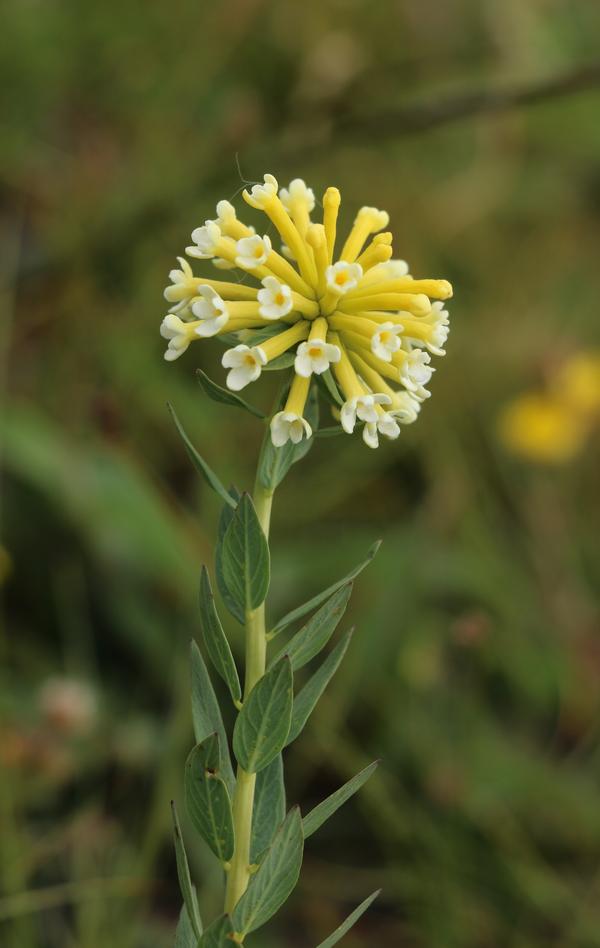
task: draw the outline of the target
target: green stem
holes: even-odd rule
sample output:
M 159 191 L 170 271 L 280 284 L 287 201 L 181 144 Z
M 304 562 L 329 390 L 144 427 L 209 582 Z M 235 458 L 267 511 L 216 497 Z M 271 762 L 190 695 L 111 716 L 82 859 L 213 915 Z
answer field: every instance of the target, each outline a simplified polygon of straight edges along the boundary
M 238 766 L 236 784 L 233 801 L 233 816 L 235 836 L 235 849 L 228 875 L 225 904 L 225 911 L 230 914 L 246 889 L 250 878 L 250 847 L 256 775 L 248 773 Z M 256 683 L 264 674 L 266 666 L 266 651 L 267 647 L 265 617 L 265 603 L 256 609 L 246 613 L 246 659 L 244 693 L 244 701 Z M 273 493 L 265 488 L 257 477 L 253 497 L 253 501 L 260 524 L 268 539 Z

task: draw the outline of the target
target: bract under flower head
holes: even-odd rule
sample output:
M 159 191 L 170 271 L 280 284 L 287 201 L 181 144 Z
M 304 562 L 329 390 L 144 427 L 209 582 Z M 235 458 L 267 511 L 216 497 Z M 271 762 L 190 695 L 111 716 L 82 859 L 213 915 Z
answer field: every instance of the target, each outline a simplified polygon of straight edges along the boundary
M 388 213 L 373 207 L 361 207 L 345 240 L 338 236 L 339 190 L 328 187 L 322 199 L 323 223 L 311 219 L 317 205 L 314 192 L 300 177 L 280 189 L 275 176 L 266 173 L 264 181 L 243 192 L 244 201 L 267 218 L 258 231 L 238 218 L 234 205 L 224 199 L 217 204 L 215 220 L 207 220 L 192 232 L 192 244 L 187 249 L 188 256 L 211 261 L 218 269 L 234 271 L 223 280 L 195 276 L 188 262 L 179 257 L 179 268 L 172 270 L 165 296 L 172 308 L 161 324 L 161 334 L 170 341 L 164 358 L 172 362 L 199 338 L 226 334 L 240 343 L 229 348 L 222 358 L 228 387 L 236 391 L 257 380 L 265 366 L 287 353 L 293 353 L 292 382 L 287 400 L 270 424 L 273 443 L 278 446 L 313 436 L 304 413 L 313 378 L 328 372 L 327 391 L 338 389 L 342 429 L 350 434 L 360 425 L 365 443 L 376 448 L 381 438 L 398 438 L 400 426 L 416 421 L 422 402 L 429 397 L 428 385 L 434 371 L 432 356 L 443 356 L 450 326 L 444 303 L 453 293 L 447 280 L 414 278 L 404 260 L 394 259 Z M 281 360 L 287 372 L 292 360 Z

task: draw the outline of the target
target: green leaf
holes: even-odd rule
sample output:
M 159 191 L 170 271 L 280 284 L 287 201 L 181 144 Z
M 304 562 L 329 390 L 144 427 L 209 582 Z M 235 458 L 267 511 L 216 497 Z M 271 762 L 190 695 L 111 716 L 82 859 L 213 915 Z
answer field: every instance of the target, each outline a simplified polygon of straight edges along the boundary
M 220 710 L 204 660 L 196 643 L 192 641 L 191 648 L 191 692 L 193 725 L 196 742 L 199 744 L 212 734 L 217 733 L 219 741 L 220 767 L 221 773 L 230 793 L 233 793 L 235 782 L 226 734 Z
M 274 446 L 270 437 L 266 437 L 263 442 L 258 464 L 258 476 L 261 484 L 269 490 L 274 490 L 283 480 L 292 465 L 303 458 L 313 445 L 314 438 L 304 439 L 295 445 L 288 441 L 284 446 L 278 448 Z M 314 432 L 318 426 L 318 402 L 316 386 L 312 386 L 305 412 L 305 416 Z
M 273 916 L 287 899 L 296 885 L 302 864 L 303 846 L 302 823 L 298 807 L 292 809 L 279 829 L 261 865 L 250 881 L 248 888 L 235 907 L 232 918 L 235 931 L 243 938 L 250 932 L 256 930 Z
M 229 505 L 235 506 L 235 502 L 227 491 L 218 477 L 200 455 L 192 444 L 178 419 L 176 414 L 171 404 L 167 403 L 169 409 L 179 434 L 182 439 L 193 464 L 203 477 L 207 484 Z
M 216 574 L 220 592 L 227 607 L 237 620 L 244 624 L 246 614 L 262 604 L 268 591 L 270 571 L 270 561 L 268 543 L 260 524 L 250 496 L 245 493 L 241 497 L 234 514 L 216 551 Z
M 201 569 L 200 590 L 200 613 L 202 633 L 206 648 L 216 670 L 228 686 L 234 703 L 241 701 L 241 688 L 238 674 L 229 643 L 218 616 L 216 609 L 208 572 L 204 564 Z
M 276 321 L 257 329 L 250 329 L 238 331 L 238 340 L 249 346 L 256 346 L 290 328 L 290 324 L 280 321 Z
M 174 802 L 171 803 L 177 871 L 180 888 L 189 920 L 196 938 L 199 939 L 202 933 L 202 924 L 196 894 L 191 882 L 189 867 L 176 809 Z
M 381 888 L 373 893 L 358 906 L 334 932 L 316 948 L 333 948 L 341 939 L 355 924 L 371 905 L 381 892 Z
M 330 402 L 335 406 L 340 408 L 344 405 L 344 400 L 340 393 L 332 372 L 328 369 L 317 377 L 317 381 L 321 384 L 325 394 Z
M 185 767 L 184 785 L 187 811 L 195 828 L 221 862 L 227 862 L 232 858 L 234 850 L 234 831 L 231 804 L 227 788 L 219 773 L 219 736 L 215 733 L 194 748 L 189 755 Z
M 322 824 L 362 787 L 378 766 L 379 761 L 374 761 L 314 808 L 303 818 L 303 827 L 304 837 L 307 838 L 320 828 Z
M 216 919 L 205 931 L 199 943 L 198 948 L 233 948 L 233 941 L 231 937 L 233 933 L 233 926 L 231 920 L 226 914 Z
M 344 429 L 340 426 L 333 426 L 321 428 L 314 432 L 314 437 L 324 438 L 328 438 L 336 436 L 344 433 Z
M 234 392 L 220 386 L 215 382 L 209 378 L 203 370 L 197 368 L 196 373 L 197 378 L 205 393 L 214 401 L 230 406 L 242 408 L 258 418 L 263 419 L 267 416 L 262 410 L 251 405 Z
M 272 371 L 285 369 L 291 367 L 295 361 L 295 352 L 289 350 L 266 364 L 262 368 L 263 371 Z
M 272 638 L 288 626 L 312 611 L 326 599 L 340 588 L 357 577 L 370 563 L 373 559 L 381 545 L 381 541 L 378 541 L 372 545 L 367 554 L 367 558 L 351 570 L 348 574 L 302 605 L 291 611 L 278 621 L 269 634 L 269 638 Z
M 321 651 L 323 647 L 327 644 L 344 613 L 352 591 L 352 584 L 350 581 L 335 592 L 292 638 L 275 658 L 274 662 L 278 661 L 282 655 L 288 655 L 294 671 L 302 667 Z
M 254 864 L 258 863 L 265 851 L 271 843 L 277 829 L 285 817 L 286 805 L 282 757 L 279 753 L 269 765 L 258 773 L 256 783 L 252 828 L 250 861 Z
M 198 948 L 198 939 L 195 933 L 186 908 L 185 903 L 181 910 L 175 934 L 175 941 L 174 948 Z
M 291 725 L 286 744 L 290 744 L 299 736 L 315 706 L 340 664 L 347 650 L 353 633 L 353 628 L 344 635 L 319 668 L 294 699 Z
M 228 488 L 228 493 L 234 502 L 233 507 L 227 503 L 222 509 L 218 523 L 218 542 L 222 542 L 222 540 L 230 523 L 233 518 L 235 509 L 236 509 L 241 497 L 241 494 L 233 484 Z
M 282 660 L 272 666 L 256 684 L 245 701 L 235 723 L 233 738 L 234 752 L 239 763 L 249 773 L 255 773 L 265 768 L 282 749 L 285 745 L 290 726 L 293 698 L 293 681 L 291 663 L 286 655 Z

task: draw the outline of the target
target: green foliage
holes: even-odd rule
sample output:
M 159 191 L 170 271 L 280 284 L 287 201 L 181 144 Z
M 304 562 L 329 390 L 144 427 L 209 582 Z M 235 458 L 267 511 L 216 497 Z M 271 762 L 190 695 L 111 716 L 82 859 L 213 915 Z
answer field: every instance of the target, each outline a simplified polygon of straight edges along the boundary
M 273 638 L 277 634 L 313 610 L 339 589 L 354 579 L 370 564 L 381 545 L 381 541 L 377 541 L 369 550 L 365 559 L 342 578 L 302 605 L 289 612 L 275 624 L 269 634 L 269 638 Z
M 264 438 L 258 463 L 258 480 L 267 490 L 274 491 L 282 482 L 292 465 L 304 458 L 313 445 L 314 437 L 307 439 L 303 438 L 296 446 L 290 441 L 281 447 L 275 447 L 270 438 Z M 318 426 L 319 414 L 318 401 L 315 387 L 313 386 L 309 395 L 305 411 L 305 415 L 314 433 Z
M 206 395 L 216 402 L 230 406 L 241 408 L 258 418 L 263 419 L 266 417 L 264 412 L 248 403 L 243 398 L 232 391 L 217 384 L 201 369 L 196 369 L 196 376 Z
M 178 432 L 183 441 L 189 456 L 195 467 L 209 486 L 230 506 L 234 506 L 234 502 L 217 476 L 195 448 L 186 433 L 177 416 L 173 407 L 168 403 L 168 407 L 173 419 Z
M 376 890 L 360 904 L 328 938 L 317 947 L 319 948 L 333 948 L 356 923 L 380 894 L 381 890 Z
M 298 807 L 291 809 L 276 835 L 257 871 L 253 876 L 246 891 L 234 909 L 232 920 L 235 931 L 243 936 L 259 928 L 275 914 L 288 898 L 297 883 L 302 862 L 303 846 L 302 821 Z
M 198 938 L 192 924 L 185 903 L 181 909 L 180 915 L 176 930 L 174 948 L 197 948 L 198 944 Z
M 229 916 L 223 915 L 216 919 L 205 931 L 200 941 L 198 948 L 231 948 L 233 943 L 231 937 L 233 930 L 232 924 Z
M 188 919 L 195 935 L 198 939 L 202 932 L 202 923 L 199 910 L 196 893 L 192 885 L 187 857 L 175 806 L 174 802 L 171 805 L 178 879 Z
M 305 816 L 302 822 L 304 837 L 307 838 L 319 829 L 341 806 L 357 792 L 370 777 L 377 768 L 379 761 L 374 761 L 318 805 Z
M 216 572 L 219 589 L 226 605 L 233 616 L 243 623 L 247 614 L 261 605 L 265 598 L 269 587 L 270 567 L 269 551 L 267 541 L 256 514 L 252 500 L 248 494 L 242 494 L 234 513 L 217 547 L 216 556 Z
M 201 571 L 200 588 L 200 618 L 203 637 L 207 651 L 216 670 L 227 684 L 234 703 L 241 701 L 241 688 L 238 674 L 229 643 L 222 626 L 217 612 L 207 569 L 203 564 Z
M 300 669 L 323 649 L 333 634 L 344 613 L 352 591 L 352 584 L 350 581 L 337 590 L 294 636 L 290 641 L 272 661 L 277 662 L 282 655 L 287 655 L 294 671 Z
M 252 827 L 250 859 L 252 864 L 257 864 L 270 844 L 277 829 L 285 817 L 286 809 L 286 799 L 282 757 L 279 753 L 268 765 L 257 774 Z
M 193 749 L 188 757 L 185 768 L 185 790 L 187 811 L 195 828 L 220 861 L 224 863 L 232 858 L 234 850 L 234 832 L 230 798 L 227 788 L 219 773 L 220 760 L 218 735 L 215 733 Z
M 206 666 L 196 643 L 192 641 L 191 648 L 191 696 L 193 725 L 196 742 L 201 745 L 211 734 L 217 733 L 220 759 L 220 770 L 228 788 L 231 792 L 235 783 L 226 734 L 220 709 Z
M 236 721 L 233 737 L 233 747 L 236 758 L 247 773 L 255 773 L 263 769 L 278 755 L 285 745 L 290 728 L 293 698 L 293 684 L 292 667 L 288 657 L 284 657 L 274 664 L 256 684 L 245 701 Z
M 290 729 L 287 740 L 287 744 L 293 743 L 302 731 L 309 717 L 328 684 L 338 668 L 349 646 L 353 633 L 352 628 L 343 636 L 329 655 L 300 691 L 294 699 Z

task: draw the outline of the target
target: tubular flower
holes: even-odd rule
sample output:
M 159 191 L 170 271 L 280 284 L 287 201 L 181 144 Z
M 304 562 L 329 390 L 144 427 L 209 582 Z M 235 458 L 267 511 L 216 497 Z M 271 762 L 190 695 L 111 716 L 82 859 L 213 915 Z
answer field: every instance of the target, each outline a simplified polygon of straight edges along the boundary
M 313 190 L 299 177 L 281 190 L 274 176 L 265 174 L 264 181 L 243 192 L 244 201 L 268 219 L 257 230 L 241 221 L 230 201 L 218 202 L 215 217 L 192 231 L 192 244 L 185 250 L 189 257 L 211 261 L 217 269 L 238 271 L 229 281 L 195 276 L 189 263 L 179 256 L 179 268 L 171 270 L 164 295 L 171 308 L 161 325 L 161 334 L 169 341 L 165 358 L 172 362 L 199 338 L 226 336 L 228 343 L 239 341 L 225 352 L 221 362 L 228 371 L 226 385 L 236 392 L 259 378 L 264 367 L 284 356 L 271 368 L 294 366 L 287 400 L 271 420 L 271 437 L 276 446 L 312 437 L 312 429 L 305 415 L 310 391 L 319 375 L 325 378 L 324 390 L 340 407 L 341 429 L 350 434 L 360 425 L 366 445 L 376 448 L 380 438 L 397 439 L 401 425 L 415 422 L 433 373 L 432 356 L 443 356 L 450 325 L 444 303 L 453 295 L 451 285 L 443 279 L 414 279 L 405 260 L 394 259 L 388 213 L 372 207 L 361 207 L 345 240 L 338 234 L 339 190 L 330 186 L 322 197 L 322 221 L 311 219 L 317 205 Z

